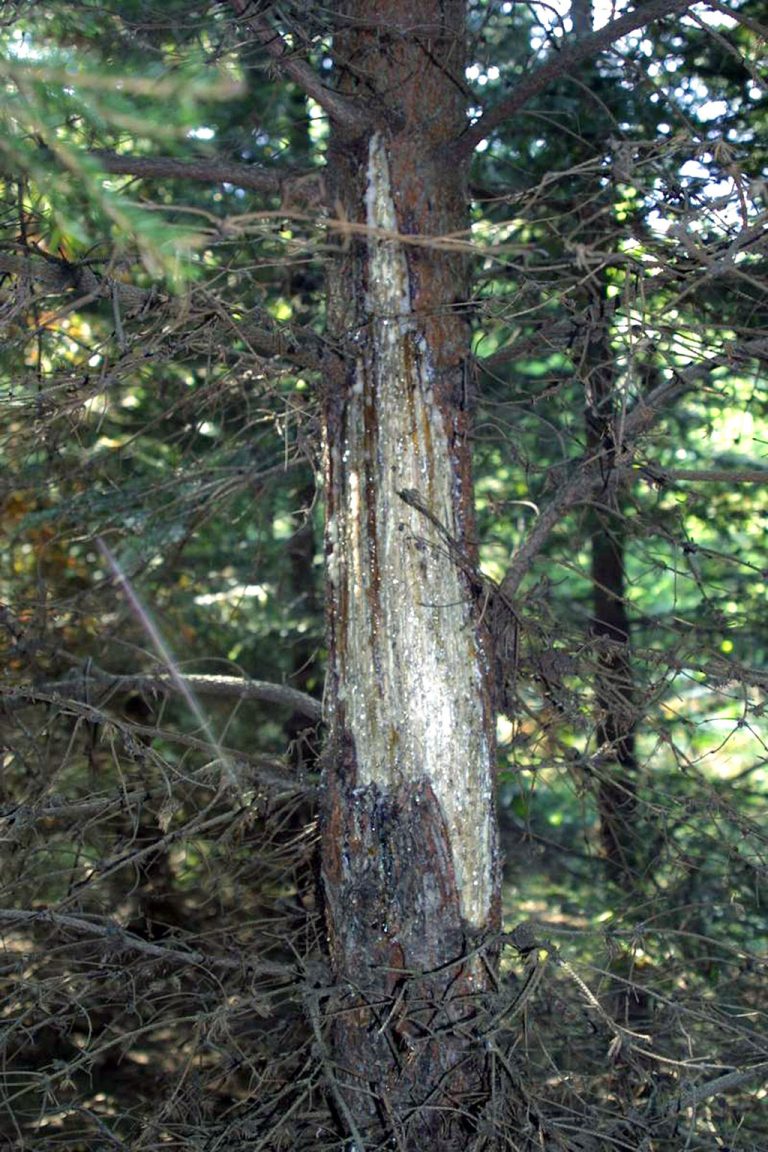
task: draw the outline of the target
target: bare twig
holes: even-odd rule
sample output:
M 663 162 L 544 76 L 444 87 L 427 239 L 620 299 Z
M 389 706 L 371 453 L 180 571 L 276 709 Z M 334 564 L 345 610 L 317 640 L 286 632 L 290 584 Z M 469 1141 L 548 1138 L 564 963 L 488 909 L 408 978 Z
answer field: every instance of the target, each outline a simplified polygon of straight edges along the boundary
M 51 256 L 45 257 L 28 249 L 13 252 L 0 252 L 0 274 L 26 276 L 50 293 L 76 293 L 79 307 L 103 299 L 117 302 L 124 317 L 152 311 L 164 305 L 184 316 L 189 313 L 185 299 L 173 299 L 151 288 L 143 288 L 106 275 L 98 275 L 89 264 L 73 264 Z M 225 335 L 230 338 L 235 331 L 249 344 L 255 354 L 265 357 L 281 357 L 300 368 L 319 369 L 329 350 L 327 345 L 309 329 L 278 325 L 264 309 L 252 308 L 249 320 L 243 321 L 214 315 L 213 320 L 226 326 Z
M 518 83 L 510 95 L 475 121 L 455 144 L 453 149 L 457 157 L 464 158 L 472 154 L 479 143 L 501 124 L 519 112 L 531 99 L 539 94 L 553 81 L 570 72 L 578 65 L 611 47 L 618 39 L 654 21 L 670 15 L 681 14 L 692 6 L 693 0 L 649 0 L 591 34 L 580 39 L 562 49 Z
M 102 918 L 87 918 L 46 910 L 0 909 L 0 923 L 29 929 L 49 927 L 59 932 L 76 936 L 81 949 L 84 940 L 91 941 L 112 952 L 132 952 L 150 959 L 177 966 L 188 966 L 215 969 L 235 970 L 243 967 L 243 959 L 240 953 L 232 957 L 206 955 L 200 951 L 188 950 L 155 944 L 131 933 L 115 921 Z M 255 974 L 271 976 L 284 980 L 291 975 L 291 969 L 284 964 L 254 961 L 252 968 Z
M 361 133 L 372 126 L 360 106 L 327 87 L 310 64 L 292 51 L 284 39 L 265 17 L 256 12 L 249 14 L 252 5 L 251 0 L 230 0 L 233 10 L 247 28 L 255 34 L 282 73 L 292 80 L 323 109 L 336 124 L 349 130 Z

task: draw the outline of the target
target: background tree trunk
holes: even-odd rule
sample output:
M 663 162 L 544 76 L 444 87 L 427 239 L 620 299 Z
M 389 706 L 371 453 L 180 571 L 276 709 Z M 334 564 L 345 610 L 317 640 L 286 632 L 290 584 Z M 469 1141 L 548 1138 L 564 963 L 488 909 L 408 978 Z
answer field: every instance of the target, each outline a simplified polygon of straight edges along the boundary
M 619 478 L 614 468 L 622 417 L 614 350 L 610 338 L 612 307 L 604 268 L 587 280 L 585 310 L 587 321 L 582 358 L 582 375 L 585 393 L 585 425 L 588 454 L 606 460 L 604 482 L 591 507 L 588 523 L 591 543 L 592 633 L 596 640 L 594 685 L 596 712 L 596 735 L 602 763 L 597 795 L 602 848 L 613 878 L 630 886 L 636 878 L 639 839 L 637 821 L 636 693 L 630 654 L 630 622 L 626 604 L 625 515 Z M 583 221 L 581 239 L 590 249 L 611 251 L 617 245 L 616 228 L 608 200 L 599 211 L 594 197 L 578 211 Z M 593 137 L 610 131 L 610 123 L 600 123 L 608 105 L 596 103 L 601 90 L 599 69 L 592 62 L 582 78 L 596 98 L 592 133 L 582 135 L 576 158 L 588 160 L 596 145 Z M 581 39 L 594 32 L 594 14 L 591 0 L 572 0 L 571 13 L 575 35 Z
M 325 406 L 331 722 L 323 838 L 323 877 L 330 951 L 337 984 L 332 1045 L 345 1123 L 361 1132 L 393 1132 L 405 1147 L 464 1147 L 474 1102 L 484 1098 L 484 1062 L 471 1025 L 479 1000 L 493 985 L 493 963 L 478 945 L 499 918 L 498 866 L 492 780 L 493 714 L 472 578 L 472 489 L 467 435 L 468 265 L 457 239 L 467 227 L 466 172 L 449 158 L 447 147 L 465 128 L 463 3 L 421 3 L 417 18 L 408 0 L 390 0 L 370 10 L 365 28 L 355 21 L 333 42 L 339 90 L 366 105 L 375 128 L 354 138 L 334 128 L 329 155 L 329 205 L 343 224 L 329 279 L 329 327 L 333 343 L 347 352 L 328 379 Z M 340 23 L 357 8 L 340 4 Z
M 602 765 L 598 788 L 598 804 L 603 852 L 615 879 L 630 884 L 635 881 L 639 843 L 635 735 L 636 717 L 635 688 L 630 655 L 630 625 L 625 596 L 625 520 L 618 478 L 610 467 L 606 472 L 604 486 L 590 510 L 591 566 L 593 611 L 592 632 L 596 642 L 595 698 L 597 719 L 597 737 Z M 599 360 L 593 367 L 586 419 L 588 449 L 612 459 L 615 451 L 614 437 L 620 422 L 616 406 L 610 350 L 602 320 L 598 320 L 595 341 L 589 341 Z

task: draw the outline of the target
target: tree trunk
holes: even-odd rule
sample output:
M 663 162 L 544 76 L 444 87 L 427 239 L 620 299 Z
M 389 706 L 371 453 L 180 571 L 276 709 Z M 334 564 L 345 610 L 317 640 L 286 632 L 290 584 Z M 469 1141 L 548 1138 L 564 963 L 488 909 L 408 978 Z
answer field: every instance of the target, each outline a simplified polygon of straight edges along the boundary
M 332 342 L 347 353 L 328 377 L 325 400 L 330 742 L 326 771 L 322 867 L 330 955 L 336 981 L 331 1039 L 336 1101 L 345 1128 L 358 1138 L 395 1136 L 399 1147 L 462 1148 L 485 1090 L 485 1064 L 472 1021 L 494 982 L 494 964 L 482 942 L 499 920 L 498 860 L 493 793 L 494 723 L 481 627 L 471 577 L 473 524 L 467 401 L 469 331 L 464 306 L 469 294 L 467 255 L 449 242 L 467 230 L 466 171 L 449 159 L 447 147 L 465 128 L 463 4 L 455 0 L 424 2 L 390 0 L 369 7 L 361 25 L 359 4 L 341 4 L 334 53 L 338 89 L 367 106 L 375 128 L 353 137 L 334 127 L 329 150 L 329 205 L 342 229 L 330 271 L 328 323 Z
M 640 837 L 637 825 L 637 762 L 635 746 L 636 709 L 634 680 L 630 656 L 630 626 L 625 597 L 624 513 L 618 478 L 611 465 L 617 447 L 614 441 L 621 423 L 615 400 L 613 355 L 607 335 L 607 326 L 600 286 L 596 290 L 584 368 L 587 397 L 586 422 L 587 443 L 590 452 L 607 460 L 604 483 L 590 511 L 591 567 L 593 608 L 592 632 L 596 642 L 595 698 L 597 718 L 597 735 L 602 764 L 598 787 L 600 834 L 605 858 L 615 879 L 630 886 L 635 881 Z
M 586 403 L 585 417 L 588 452 L 607 461 L 602 490 L 596 497 L 589 518 L 593 615 L 592 633 L 596 640 L 595 698 L 597 737 L 602 763 L 597 796 L 602 848 L 613 878 L 630 886 L 636 878 L 638 837 L 637 820 L 637 764 L 635 744 L 636 711 L 634 679 L 630 654 L 630 623 L 625 600 L 625 550 L 624 509 L 618 478 L 612 467 L 621 425 L 620 404 L 617 397 L 615 355 L 610 339 L 610 305 L 604 269 L 586 282 L 588 322 L 582 364 Z M 610 204 L 600 213 L 592 196 L 579 211 L 583 221 L 581 241 L 594 250 L 611 250 L 617 240 L 612 234 Z M 594 5 L 588 0 L 571 0 L 571 15 L 575 35 L 582 39 L 594 31 Z M 591 156 L 597 141 L 583 137 L 573 164 Z M 599 93 L 599 72 L 593 64 L 583 74 L 583 83 Z M 610 131 L 602 121 L 603 106 L 597 104 L 592 135 Z

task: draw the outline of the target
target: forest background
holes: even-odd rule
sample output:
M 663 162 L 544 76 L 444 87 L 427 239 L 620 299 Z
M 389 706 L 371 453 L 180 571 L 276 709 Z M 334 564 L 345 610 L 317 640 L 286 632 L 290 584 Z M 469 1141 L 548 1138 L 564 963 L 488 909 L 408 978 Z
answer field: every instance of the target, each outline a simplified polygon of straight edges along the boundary
M 400 48 L 431 46 L 440 5 L 424 3 L 423 26 L 401 4 L 0 2 L 3 90 L 0 189 L 2 720 L 0 958 L 0 1141 L 19 1149 L 420 1147 L 694 1150 L 766 1147 L 765 916 L 767 398 L 765 29 L 758 4 L 648 2 L 641 8 L 473 0 L 447 6 L 465 29 L 451 84 L 465 105 L 461 151 L 468 168 L 467 229 L 373 231 L 334 188 L 334 131 L 365 132 L 363 104 L 385 100 L 370 73 L 350 99 L 353 48 L 397 68 Z M 468 1016 L 448 1017 L 456 1068 L 482 1059 L 461 1093 L 414 1096 L 423 1011 L 406 975 L 383 993 L 366 1028 L 390 1044 L 361 1057 L 333 997 L 344 970 L 343 934 L 321 895 L 329 886 L 328 835 L 343 692 L 326 681 L 342 647 L 335 530 L 323 532 L 334 419 L 327 381 L 347 357 L 330 282 L 343 262 L 402 248 L 407 262 L 458 261 L 469 287 L 447 309 L 472 333 L 457 406 L 472 465 L 475 496 L 453 527 L 412 488 L 397 492 L 415 549 L 453 573 L 471 599 L 493 701 L 499 841 L 489 866 L 502 898 L 476 948 L 491 975 Z M 351 1088 L 343 1045 L 406 1088 Z M 358 284 L 361 309 L 376 294 Z

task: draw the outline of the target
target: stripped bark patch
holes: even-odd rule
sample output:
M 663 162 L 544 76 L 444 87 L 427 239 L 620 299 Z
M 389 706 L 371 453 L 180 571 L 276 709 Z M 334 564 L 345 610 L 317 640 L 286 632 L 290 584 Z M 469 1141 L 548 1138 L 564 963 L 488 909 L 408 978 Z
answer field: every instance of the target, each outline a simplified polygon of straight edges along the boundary
M 345 605 L 336 652 L 338 681 L 344 686 L 344 720 L 356 746 L 357 784 L 396 789 L 403 783 L 427 780 L 446 821 L 463 917 L 472 925 L 485 923 L 492 899 L 491 759 L 482 672 L 471 599 L 463 576 L 434 526 L 399 497 L 401 490 L 417 490 L 437 521 L 458 538 L 455 492 L 458 479 L 450 451 L 450 429 L 436 399 L 430 351 L 412 304 L 408 263 L 398 232 L 385 140 L 377 132 L 369 145 L 366 199 L 368 227 L 367 338 L 361 347 L 347 404 L 344 436 L 332 450 L 337 454 L 336 474 L 342 477 L 342 494 L 328 532 L 331 549 L 330 573 L 337 604 Z

